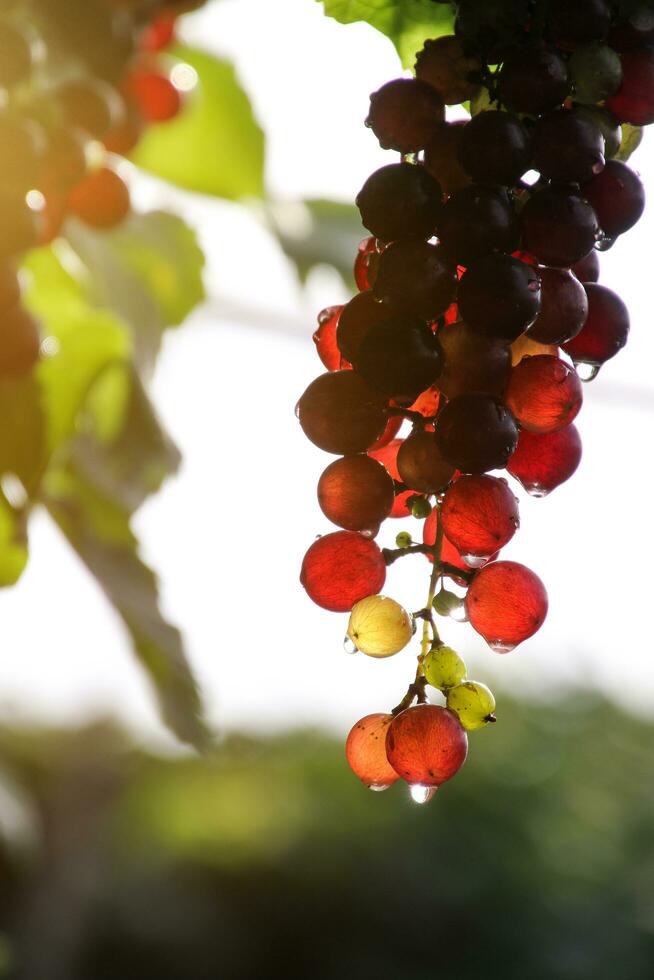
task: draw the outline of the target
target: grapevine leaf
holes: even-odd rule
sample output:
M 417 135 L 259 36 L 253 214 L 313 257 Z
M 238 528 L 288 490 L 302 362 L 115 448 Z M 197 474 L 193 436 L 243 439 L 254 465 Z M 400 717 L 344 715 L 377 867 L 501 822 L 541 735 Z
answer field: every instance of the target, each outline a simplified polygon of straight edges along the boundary
M 98 232 L 74 220 L 67 224 L 67 238 L 86 269 L 86 286 L 89 299 L 94 305 L 113 310 L 132 327 L 136 362 L 143 367 L 150 367 L 158 351 L 162 334 L 166 327 L 179 325 L 205 296 L 202 274 L 204 258 L 195 234 L 180 217 L 161 211 L 132 215 L 115 230 Z
M 431 0 L 318 0 L 324 4 L 325 14 L 344 24 L 362 21 L 367 23 L 389 37 L 397 49 L 404 67 L 409 68 L 413 67 L 416 52 L 422 48 L 425 40 L 451 33 L 453 29 L 453 12 L 450 4 L 435 3 Z
M 285 253 L 295 263 L 300 279 L 304 282 L 308 274 L 314 266 L 324 263 L 332 265 L 341 275 L 348 286 L 353 285 L 353 263 L 357 247 L 366 232 L 361 223 L 359 212 L 353 205 L 322 199 L 316 199 L 292 204 L 275 204 L 268 212 L 271 225 Z
M 628 123 L 622 123 L 621 127 L 622 131 L 622 136 L 620 145 L 614 159 L 623 162 L 627 162 L 631 156 L 639 146 L 643 137 L 643 131 L 641 127 L 635 126 Z
M 148 127 L 132 156 L 134 162 L 147 171 L 182 188 L 232 200 L 248 197 L 264 197 L 264 135 L 254 116 L 249 99 L 239 82 L 231 63 L 187 46 L 176 46 L 170 53 L 193 68 L 198 74 L 198 85 L 189 95 L 183 112 L 176 118 L 163 124 Z

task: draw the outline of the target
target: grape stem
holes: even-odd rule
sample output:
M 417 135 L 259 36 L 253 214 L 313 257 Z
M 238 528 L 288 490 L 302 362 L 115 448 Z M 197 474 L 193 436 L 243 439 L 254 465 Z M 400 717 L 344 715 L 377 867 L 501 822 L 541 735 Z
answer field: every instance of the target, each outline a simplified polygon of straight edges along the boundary
M 437 416 L 425 416 L 419 412 L 394 406 L 388 406 L 385 410 L 387 415 L 396 417 L 398 416 L 410 420 L 415 424 L 425 425 L 436 422 Z
M 403 556 L 409 554 L 423 554 L 432 556 L 434 560 L 434 568 L 437 574 L 447 575 L 452 578 L 457 578 L 462 579 L 468 582 L 472 581 L 476 573 L 474 569 L 466 570 L 442 561 L 436 557 L 436 546 L 421 544 L 414 544 L 405 548 L 393 549 L 383 548 L 382 552 L 386 565 L 390 565 Z

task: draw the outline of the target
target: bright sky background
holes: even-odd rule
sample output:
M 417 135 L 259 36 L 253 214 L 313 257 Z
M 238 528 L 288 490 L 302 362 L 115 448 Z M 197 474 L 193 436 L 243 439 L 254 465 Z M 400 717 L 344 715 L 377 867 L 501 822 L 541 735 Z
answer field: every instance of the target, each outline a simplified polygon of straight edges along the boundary
M 316 534 L 334 530 L 318 509 L 314 486 L 331 459 L 306 441 L 292 412 L 297 398 L 321 369 L 310 339 L 320 307 L 348 299 L 337 276 L 327 270 L 313 275 L 306 290 L 300 288 L 292 270 L 257 217 L 235 206 L 186 197 L 143 179 L 136 188 L 142 205 L 174 206 L 198 227 L 208 254 L 207 284 L 213 300 L 181 330 L 168 335 L 153 385 L 160 414 L 185 455 L 181 472 L 136 518 L 145 558 L 160 572 L 165 613 L 182 629 L 215 726 L 269 729 L 306 724 L 327 725 L 343 733 L 365 712 L 388 709 L 399 700 L 412 676 L 416 647 L 384 662 L 345 654 L 341 645 L 348 617 L 323 612 L 308 600 L 298 582 L 300 560 Z M 470 627 L 445 620 L 441 635 L 464 655 L 474 678 L 534 697 L 569 686 L 598 688 L 641 713 L 654 714 L 651 557 L 654 553 L 651 483 L 654 415 L 651 239 L 654 217 L 650 208 L 639 225 L 602 258 L 602 282 L 622 293 L 633 315 L 629 346 L 585 388 L 586 404 L 578 421 L 586 454 L 575 477 L 544 500 L 532 500 L 520 491 L 522 529 L 502 554 L 531 566 L 546 581 L 551 613 L 538 635 L 504 658 L 492 653 Z M 295 200 L 314 195 L 351 201 L 369 172 L 392 159 L 363 125 L 369 93 L 401 71 L 391 42 L 364 25 L 341 26 L 323 17 L 321 5 L 311 0 L 219 0 L 187 22 L 186 38 L 233 59 L 268 135 L 268 187 L 278 199 Z M 19 586 L 0 595 L 4 653 L 0 660 L 0 718 L 69 722 L 115 713 L 145 738 L 165 744 L 148 685 L 132 657 L 125 632 L 101 594 L 46 516 L 36 513 L 32 523 L 32 561 Z M 384 592 L 414 610 L 423 604 L 429 575 L 426 560 L 417 555 L 391 567 Z M 651 136 L 632 161 L 649 188 L 654 188 L 654 145 Z M 387 545 L 410 521 L 390 521 L 378 540 Z

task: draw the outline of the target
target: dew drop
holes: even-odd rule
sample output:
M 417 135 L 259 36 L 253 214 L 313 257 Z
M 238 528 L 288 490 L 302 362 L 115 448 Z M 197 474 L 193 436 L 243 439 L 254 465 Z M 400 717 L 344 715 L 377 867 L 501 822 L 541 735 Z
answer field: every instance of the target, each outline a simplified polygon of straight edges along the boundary
M 346 653 L 350 655 L 355 655 L 358 651 L 356 644 L 352 638 L 346 635 L 343 642 L 343 647 Z
M 543 498 L 547 496 L 550 490 L 537 483 L 531 484 L 527 483 L 523 485 L 525 489 L 529 495 L 535 498 Z
M 493 652 L 500 654 L 505 654 L 510 652 L 515 649 L 516 644 L 511 644 L 498 639 L 494 641 L 487 640 L 488 645 Z
M 417 804 L 421 805 L 430 801 L 435 793 L 437 787 L 431 787 L 420 784 L 412 784 L 409 788 L 411 799 Z
M 586 383 L 590 382 L 596 378 L 600 370 L 601 365 L 597 364 L 591 364 L 583 362 L 575 362 L 575 367 L 578 376 L 582 382 Z
M 368 786 L 368 789 L 374 792 L 383 792 L 389 788 L 389 784 L 377 784 L 373 783 Z
M 598 251 L 603 252 L 607 251 L 615 244 L 616 238 L 606 235 L 602 233 L 595 243 L 595 249 Z
M 295 417 L 299 419 L 300 415 L 300 403 L 299 400 L 295 407 L 294 413 Z
M 461 601 L 460 605 L 453 607 L 449 613 L 449 617 L 455 621 L 461 623 L 468 622 L 468 616 L 464 601 Z
M 488 560 L 489 556 L 463 555 L 462 554 L 462 558 L 466 565 L 467 565 L 471 568 L 481 568 Z

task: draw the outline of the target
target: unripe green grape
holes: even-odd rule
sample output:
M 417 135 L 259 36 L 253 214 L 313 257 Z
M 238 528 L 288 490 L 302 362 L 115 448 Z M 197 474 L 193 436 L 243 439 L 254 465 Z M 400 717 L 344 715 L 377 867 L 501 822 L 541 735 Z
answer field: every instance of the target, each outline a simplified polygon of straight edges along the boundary
M 422 667 L 425 678 L 430 685 L 441 690 L 446 691 L 459 685 L 466 677 L 466 666 L 462 658 L 450 647 L 442 645 L 429 650 L 422 663 Z
M 460 609 L 463 604 L 463 600 L 453 592 L 442 588 L 435 596 L 433 600 L 432 605 L 437 614 L 441 616 L 450 616 L 455 610 Z
M 447 694 L 447 707 L 456 712 L 464 729 L 471 731 L 484 727 L 492 718 L 496 703 L 493 695 L 489 688 L 480 682 L 467 681 L 449 690 Z
M 354 643 L 359 651 L 371 657 L 384 658 L 397 653 L 409 643 L 413 634 L 413 625 L 412 618 L 401 605 L 394 600 L 380 595 L 373 595 L 359 601 L 353 607 L 347 629 L 347 635 Z
M 409 504 L 411 511 L 413 517 L 420 519 L 427 518 L 430 514 L 432 510 L 431 504 L 429 502 L 425 497 L 417 496 L 413 496 L 408 499 L 407 503 Z
M 396 547 L 403 549 L 410 547 L 412 543 L 412 539 L 411 535 L 407 532 L 402 531 L 398 533 L 396 537 Z
M 619 91 L 622 79 L 622 69 L 620 57 L 614 50 L 604 44 L 594 43 L 576 49 L 570 59 L 568 65 L 574 88 L 574 101 L 591 104 L 600 102 Z

